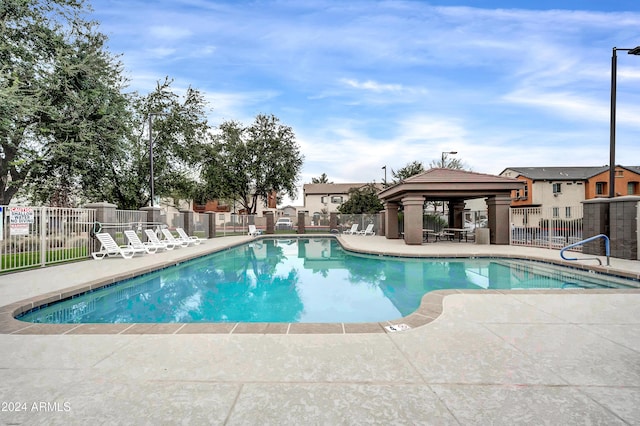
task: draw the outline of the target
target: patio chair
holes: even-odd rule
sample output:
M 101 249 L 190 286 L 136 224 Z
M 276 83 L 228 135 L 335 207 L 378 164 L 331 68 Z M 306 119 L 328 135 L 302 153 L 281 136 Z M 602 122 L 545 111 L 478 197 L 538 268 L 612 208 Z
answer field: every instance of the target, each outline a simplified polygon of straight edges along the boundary
M 140 239 L 135 231 L 131 230 L 125 230 L 124 233 L 126 237 L 129 242 L 128 246 L 133 248 L 134 250 L 138 250 L 145 253 L 150 254 L 155 254 L 159 248 L 157 246 L 145 245 Z
M 252 224 L 248 225 L 248 235 L 250 236 L 254 236 L 261 235 L 262 233 L 262 231 L 257 229 L 255 225 L 250 225 Z
M 365 230 L 356 232 L 359 235 L 375 235 L 375 234 L 374 230 L 373 232 L 374 224 L 370 223 L 372 224 L 368 224 L 367 228 Z
M 146 229 L 145 232 L 149 241 L 144 244 L 155 246 L 159 249 L 169 250 L 173 250 L 177 245 L 168 241 L 161 241 L 153 230 L 149 229 Z
M 187 241 L 180 240 L 174 237 L 174 236 L 169 229 L 165 228 L 162 231 L 162 232 L 165 238 L 164 241 L 170 243 L 174 244 L 174 246 L 178 247 L 186 247 L 190 245 L 191 244 L 196 244 L 194 243 L 190 243 Z
M 90 253 L 95 260 L 101 260 L 106 257 L 121 256 L 122 258 L 129 259 L 138 253 L 144 253 L 144 251 L 137 250 L 132 247 L 126 246 L 119 246 L 109 233 L 98 233 L 94 235 L 101 242 L 101 247 L 99 251 Z
M 354 235 L 358 233 L 358 224 L 353 224 L 349 230 L 343 232 L 343 234 L 345 234 Z
M 176 227 L 176 232 L 178 233 L 181 240 L 193 241 L 197 245 L 201 243 L 206 241 L 206 239 L 203 239 L 196 236 L 189 236 L 183 228 Z

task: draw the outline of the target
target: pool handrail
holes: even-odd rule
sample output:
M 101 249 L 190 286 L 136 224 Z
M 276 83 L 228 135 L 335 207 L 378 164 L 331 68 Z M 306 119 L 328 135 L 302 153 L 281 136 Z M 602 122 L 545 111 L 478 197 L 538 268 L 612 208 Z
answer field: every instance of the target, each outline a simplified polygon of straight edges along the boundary
M 571 248 L 576 247 L 595 240 L 601 238 L 605 238 L 605 246 L 606 262 L 607 260 L 606 266 L 610 266 L 610 241 L 608 236 L 604 234 L 599 234 L 569 245 L 564 247 L 560 251 L 560 255 L 562 259 L 569 261 L 586 260 L 590 260 L 594 259 L 598 261 L 601 266 L 602 262 L 598 257 L 590 258 L 569 258 L 565 257 L 564 252 Z

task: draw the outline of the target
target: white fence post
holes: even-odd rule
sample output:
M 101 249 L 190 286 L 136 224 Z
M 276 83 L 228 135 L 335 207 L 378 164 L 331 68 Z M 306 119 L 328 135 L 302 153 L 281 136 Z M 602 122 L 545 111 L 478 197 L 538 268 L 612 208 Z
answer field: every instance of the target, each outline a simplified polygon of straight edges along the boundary
M 42 267 L 46 266 L 47 248 L 47 236 L 48 212 L 46 207 L 42 207 L 40 210 L 40 224 L 39 228 L 40 236 L 40 266 Z

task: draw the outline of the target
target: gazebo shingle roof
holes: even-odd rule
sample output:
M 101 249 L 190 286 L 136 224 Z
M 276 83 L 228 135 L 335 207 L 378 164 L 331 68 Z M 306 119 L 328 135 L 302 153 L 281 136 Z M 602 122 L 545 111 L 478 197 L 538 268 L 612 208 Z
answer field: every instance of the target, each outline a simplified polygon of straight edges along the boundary
M 510 182 L 514 179 L 493 175 L 461 170 L 444 168 L 433 168 L 420 174 L 409 177 L 402 182 L 407 183 L 425 183 L 448 182 L 454 182 L 461 183 L 465 182 L 472 183 L 483 183 Z
M 391 201 L 398 200 L 404 196 L 412 194 L 425 196 L 433 200 L 469 199 L 499 195 L 509 196 L 511 190 L 521 189 L 524 185 L 523 181 L 507 177 L 446 168 L 433 168 L 420 174 L 412 176 L 399 183 L 382 190 L 378 195 L 383 200 Z

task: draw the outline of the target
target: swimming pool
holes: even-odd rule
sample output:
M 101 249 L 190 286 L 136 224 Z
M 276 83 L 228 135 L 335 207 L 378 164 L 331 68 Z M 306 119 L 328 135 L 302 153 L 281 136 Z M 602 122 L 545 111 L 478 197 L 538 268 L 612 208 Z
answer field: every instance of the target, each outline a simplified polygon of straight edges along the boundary
M 505 289 L 614 288 L 637 287 L 630 280 L 588 273 L 543 263 L 497 258 L 453 259 L 422 259 L 361 255 L 343 250 L 334 238 L 293 238 L 289 239 L 262 239 L 128 280 L 63 301 L 31 310 L 19 316 L 18 320 L 43 323 L 164 323 L 284 322 L 295 323 L 372 322 L 392 320 L 409 315 L 417 309 L 424 294 L 438 289 Z

